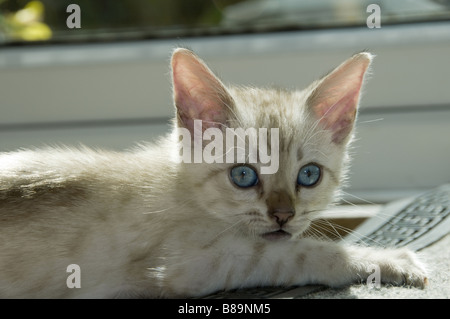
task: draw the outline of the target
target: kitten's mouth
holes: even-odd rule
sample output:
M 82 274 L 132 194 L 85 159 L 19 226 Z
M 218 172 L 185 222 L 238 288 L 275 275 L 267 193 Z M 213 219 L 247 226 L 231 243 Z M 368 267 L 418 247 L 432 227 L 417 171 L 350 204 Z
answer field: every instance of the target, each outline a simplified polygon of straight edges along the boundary
M 284 240 L 285 240 L 289 239 L 292 235 L 289 233 L 281 229 L 279 229 L 279 230 L 262 234 L 261 236 L 265 239 L 273 241 Z

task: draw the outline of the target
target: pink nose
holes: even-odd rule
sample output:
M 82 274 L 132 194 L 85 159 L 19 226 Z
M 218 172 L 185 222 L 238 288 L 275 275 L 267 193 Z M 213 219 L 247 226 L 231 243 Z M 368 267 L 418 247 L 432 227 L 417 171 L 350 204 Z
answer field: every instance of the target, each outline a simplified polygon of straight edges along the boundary
M 295 209 L 294 200 L 291 194 L 290 194 L 284 190 L 279 190 L 277 191 L 272 191 L 269 195 L 266 200 L 267 208 L 268 208 L 267 212 L 269 217 L 274 219 L 281 227 L 289 221 L 295 214 Z
M 288 222 L 294 215 L 295 214 L 294 211 L 290 210 L 280 210 L 276 211 L 271 214 L 275 219 L 277 223 L 281 226 L 282 226 Z

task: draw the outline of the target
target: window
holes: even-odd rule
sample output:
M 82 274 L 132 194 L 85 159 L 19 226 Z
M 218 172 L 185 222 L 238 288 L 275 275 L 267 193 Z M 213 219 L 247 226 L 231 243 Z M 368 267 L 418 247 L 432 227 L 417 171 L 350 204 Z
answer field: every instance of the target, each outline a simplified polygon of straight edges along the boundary
M 218 35 L 225 34 L 264 32 L 338 27 L 359 26 L 365 25 L 368 16 L 367 9 L 370 4 L 377 4 L 382 11 L 382 25 L 412 22 L 447 20 L 450 18 L 450 0 L 323 0 L 210 0 L 133 0 L 123 1 L 99 0 L 0 0 L 0 43 L 5 44 L 29 42 L 80 42 L 128 40 Z M 77 4 L 80 8 L 81 28 L 69 29 L 66 22 L 71 13 L 66 11 L 69 4 Z

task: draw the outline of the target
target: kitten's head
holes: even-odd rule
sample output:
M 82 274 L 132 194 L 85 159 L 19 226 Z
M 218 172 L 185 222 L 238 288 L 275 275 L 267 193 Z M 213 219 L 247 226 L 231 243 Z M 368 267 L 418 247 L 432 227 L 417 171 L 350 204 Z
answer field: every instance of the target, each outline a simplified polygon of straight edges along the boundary
M 297 237 L 307 229 L 314 216 L 334 200 L 344 178 L 348 144 L 351 139 L 362 85 L 372 57 L 369 53 L 356 54 L 327 75 L 301 91 L 270 89 L 226 87 L 194 53 L 185 49 L 178 49 L 173 52 L 172 61 L 174 99 L 177 113 L 174 137 L 180 141 L 176 156 L 181 159 L 179 188 L 209 217 L 218 218 L 223 224 L 223 228 L 241 235 L 257 236 L 270 240 L 279 240 Z M 239 158 L 237 150 L 245 150 L 244 157 Z

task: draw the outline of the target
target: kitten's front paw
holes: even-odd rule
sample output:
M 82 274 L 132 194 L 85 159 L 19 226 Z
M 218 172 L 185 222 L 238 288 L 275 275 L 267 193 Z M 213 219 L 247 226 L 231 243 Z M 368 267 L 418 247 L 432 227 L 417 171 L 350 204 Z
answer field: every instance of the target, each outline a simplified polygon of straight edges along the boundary
M 405 248 L 400 249 L 389 250 L 382 260 L 378 264 L 380 272 L 380 278 L 382 283 L 400 286 L 406 285 L 420 288 L 424 288 L 427 284 L 427 280 L 425 267 L 418 259 L 415 253 Z

